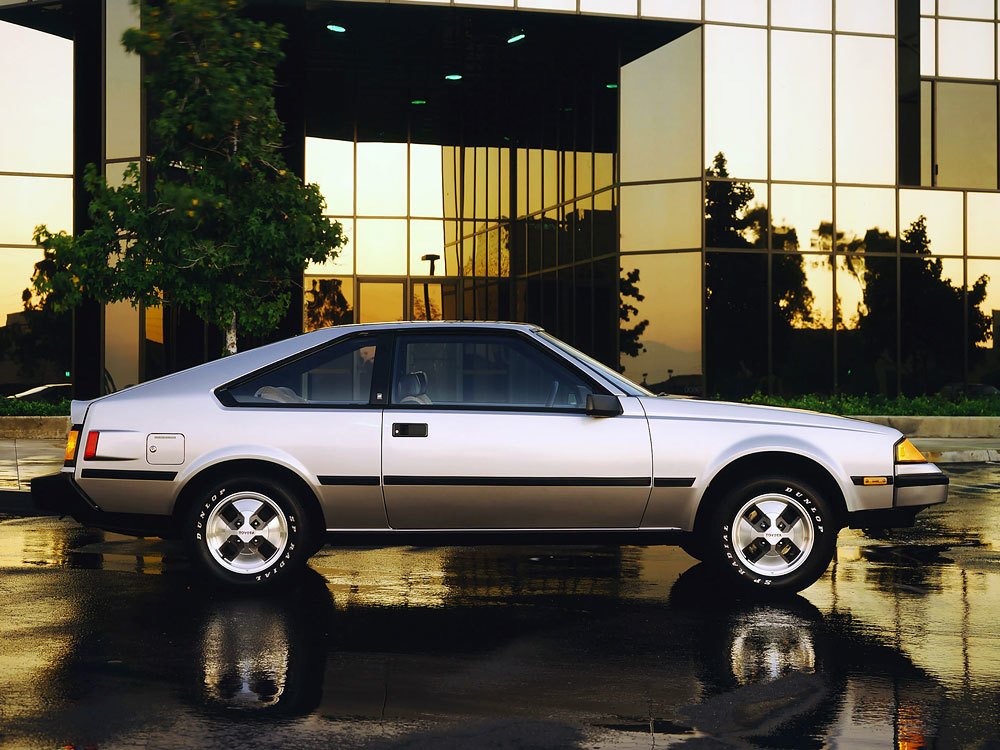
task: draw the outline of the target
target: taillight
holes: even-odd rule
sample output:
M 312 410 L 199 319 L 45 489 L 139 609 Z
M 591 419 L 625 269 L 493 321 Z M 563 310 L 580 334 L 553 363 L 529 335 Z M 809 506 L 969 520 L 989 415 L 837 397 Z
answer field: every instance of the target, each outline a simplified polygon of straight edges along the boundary
M 99 436 L 100 435 L 99 431 L 92 431 L 88 433 L 84 454 L 84 460 L 91 460 L 97 457 L 97 451 Z
M 65 465 L 72 466 L 75 462 L 81 428 L 80 426 L 74 425 L 70 430 L 67 437 L 64 460 Z

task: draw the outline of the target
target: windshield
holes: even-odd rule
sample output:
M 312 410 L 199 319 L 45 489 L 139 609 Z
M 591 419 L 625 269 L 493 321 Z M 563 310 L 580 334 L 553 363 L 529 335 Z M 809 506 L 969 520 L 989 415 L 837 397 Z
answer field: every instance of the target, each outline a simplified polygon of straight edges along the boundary
M 549 342 L 574 358 L 583 362 L 619 387 L 627 394 L 631 396 L 651 396 L 655 394 L 625 378 L 619 373 L 600 362 L 544 331 L 538 331 L 539 335 Z

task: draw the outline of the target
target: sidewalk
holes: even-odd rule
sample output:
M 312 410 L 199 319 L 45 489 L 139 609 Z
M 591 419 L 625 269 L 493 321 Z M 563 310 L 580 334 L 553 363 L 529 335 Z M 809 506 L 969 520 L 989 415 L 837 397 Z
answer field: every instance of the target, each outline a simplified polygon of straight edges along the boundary
M 64 440 L 41 439 L 0 440 L 0 490 L 29 491 L 32 477 L 57 472 L 62 465 L 65 444 Z M 933 462 L 945 464 L 952 463 L 969 463 L 1000 462 L 1000 440 L 985 438 L 913 438 L 912 442 Z

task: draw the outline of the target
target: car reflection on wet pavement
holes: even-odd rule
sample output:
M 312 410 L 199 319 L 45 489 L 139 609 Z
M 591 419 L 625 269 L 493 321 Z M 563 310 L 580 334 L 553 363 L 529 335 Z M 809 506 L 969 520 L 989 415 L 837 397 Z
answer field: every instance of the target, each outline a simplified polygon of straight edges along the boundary
M 920 516 L 916 527 L 881 535 L 842 531 L 837 561 L 823 579 L 800 596 L 771 603 L 742 602 L 718 586 L 711 573 L 676 548 L 530 547 L 328 549 L 313 559 L 308 575 L 294 591 L 262 599 L 202 589 L 177 543 L 119 537 L 50 518 L 0 519 L 0 747 L 10 748 L 360 747 L 876 747 L 983 747 L 1000 737 L 1000 647 L 994 622 L 1000 602 L 1000 466 L 952 466 L 952 500 Z

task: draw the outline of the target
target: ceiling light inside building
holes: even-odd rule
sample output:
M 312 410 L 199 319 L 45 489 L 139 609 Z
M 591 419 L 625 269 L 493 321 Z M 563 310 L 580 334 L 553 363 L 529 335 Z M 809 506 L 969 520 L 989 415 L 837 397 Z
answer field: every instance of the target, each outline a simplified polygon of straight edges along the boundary
M 519 30 L 512 33 L 507 40 L 507 44 L 515 44 L 525 39 L 526 35 L 523 31 Z
M 411 105 L 426 105 L 427 103 L 427 99 L 416 98 L 411 100 Z
M 463 76 L 458 73 L 452 73 L 445 75 L 445 80 L 452 81 L 457 81 L 462 80 Z
M 326 25 L 327 30 L 332 32 L 339 33 L 346 33 L 346 27 L 335 23 L 331 23 Z

